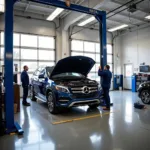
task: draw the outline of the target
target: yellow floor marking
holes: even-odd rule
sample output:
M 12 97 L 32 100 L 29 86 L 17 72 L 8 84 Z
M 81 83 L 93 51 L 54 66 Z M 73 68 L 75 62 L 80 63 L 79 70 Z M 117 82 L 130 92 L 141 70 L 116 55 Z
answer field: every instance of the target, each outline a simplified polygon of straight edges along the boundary
M 16 135 L 16 133 L 10 133 L 11 137 L 13 135 Z
M 70 122 L 83 120 L 88 119 L 99 117 L 103 115 L 108 115 L 112 113 L 115 113 L 113 112 L 105 112 L 107 113 L 93 115 L 84 117 L 76 118 L 75 118 L 68 120 L 64 120 L 56 122 L 52 122 L 53 125 L 61 124 L 65 123 L 69 123 Z

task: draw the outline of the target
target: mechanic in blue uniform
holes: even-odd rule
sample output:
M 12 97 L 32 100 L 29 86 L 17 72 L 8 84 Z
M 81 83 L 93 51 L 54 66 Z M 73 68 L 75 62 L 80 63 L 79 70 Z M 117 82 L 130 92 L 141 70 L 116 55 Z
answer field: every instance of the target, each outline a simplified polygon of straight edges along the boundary
M 111 82 L 112 74 L 110 71 L 110 67 L 111 66 L 107 65 L 103 68 L 105 69 L 103 71 L 100 65 L 99 69 L 98 74 L 101 78 L 101 85 L 104 93 L 104 97 L 106 105 L 106 108 L 103 108 L 103 110 L 110 110 L 110 101 L 109 90 L 111 86 Z
M 28 93 L 29 81 L 29 77 L 27 72 L 29 68 L 27 67 L 29 66 L 24 66 L 23 69 L 24 69 L 22 73 L 21 74 L 21 79 L 23 90 L 23 100 L 22 104 L 25 106 L 30 106 L 30 103 L 27 102 Z

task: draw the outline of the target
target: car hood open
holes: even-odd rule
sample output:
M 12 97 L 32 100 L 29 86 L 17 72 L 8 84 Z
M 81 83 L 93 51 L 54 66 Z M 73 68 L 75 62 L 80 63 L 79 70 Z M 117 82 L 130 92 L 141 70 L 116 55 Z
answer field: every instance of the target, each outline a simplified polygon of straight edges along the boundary
M 91 58 L 83 56 L 73 56 L 69 57 L 62 59 L 60 61 L 59 60 L 51 73 L 50 78 L 51 78 L 56 75 L 63 73 L 72 72 L 79 73 L 85 76 L 87 76 L 87 75 L 90 71 L 94 65 L 95 63 L 95 61 Z

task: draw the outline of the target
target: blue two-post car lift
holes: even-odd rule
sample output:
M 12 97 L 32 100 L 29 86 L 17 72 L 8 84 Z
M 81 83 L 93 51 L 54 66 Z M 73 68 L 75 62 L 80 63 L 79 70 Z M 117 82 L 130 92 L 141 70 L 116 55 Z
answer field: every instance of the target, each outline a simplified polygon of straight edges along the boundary
M 5 0 L 5 53 L 4 57 L 5 61 L 5 75 L 4 79 L 5 87 L 5 105 L 6 110 L 5 114 L 6 120 L 6 129 L 7 133 L 12 133 L 10 132 L 18 131 L 18 133 L 23 134 L 23 131 L 17 122 L 14 122 L 14 101 L 13 82 L 13 10 L 14 4 L 19 0 Z M 100 46 L 101 63 L 102 69 L 107 63 L 107 50 L 106 46 L 107 42 L 106 19 L 106 12 L 97 10 L 91 8 L 85 7 L 78 5 L 71 4 L 70 6 L 67 6 L 66 3 L 58 0 L 30 0 L 30 1 L 43 4 L 50 5 L 70 10 L 88 14 L 95 16 L 99 23 L 100 29 L 99 33 L 100 37 Z

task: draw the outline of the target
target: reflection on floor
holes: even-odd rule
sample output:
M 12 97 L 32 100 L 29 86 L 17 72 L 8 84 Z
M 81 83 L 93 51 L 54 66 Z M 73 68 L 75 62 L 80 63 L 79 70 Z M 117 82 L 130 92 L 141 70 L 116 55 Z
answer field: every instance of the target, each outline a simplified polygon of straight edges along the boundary
M 41 102 L 32 102 L 32 106 L 27 108 L 23 106 L 20 114 L 15 115 L 15 119 L 19 122 L 25 132 L 23 136 L 19 137 L 15 135 L 13 136 L 5 136 L 0 138 L 0 149 L 3 150 L 150 150 L 150 146 L 149 142 L 150 136 L 150 110 L 137 110 L 133 108 L 133 103 L 139 100 L 136 93 L 132 93 L 127 91 L 123 92 L 111 92 L 111 99 L 114 105 L 111 109 L 112 113 L 105 115 L 100 106 L 98 109 L 92 110 L 87 107 L 74 108 L 67 110 L 62 110 L 61 114 L 55 115 L 51 115 L 48 111 L 46 105 Z M 68 120 L 74 118 L 89 116 L 97 114 L 102 114 L 98 117 L 61 124 L 56 125 L 52 125 L 52 122 L 63 120 Z

